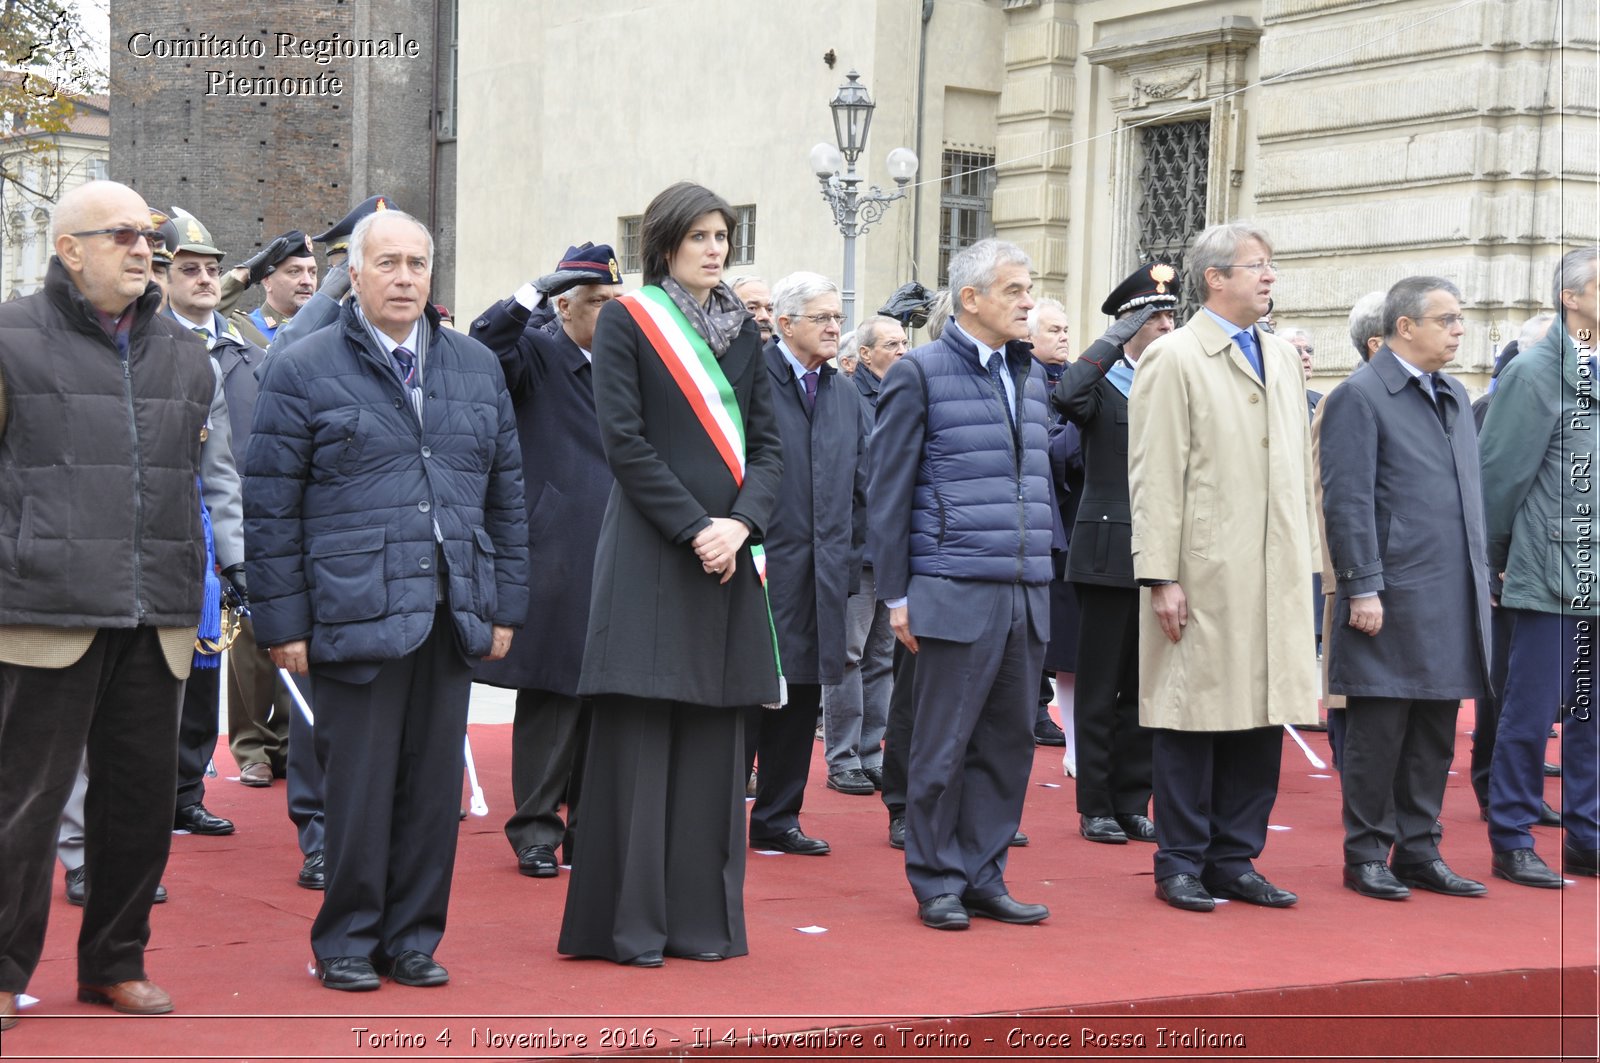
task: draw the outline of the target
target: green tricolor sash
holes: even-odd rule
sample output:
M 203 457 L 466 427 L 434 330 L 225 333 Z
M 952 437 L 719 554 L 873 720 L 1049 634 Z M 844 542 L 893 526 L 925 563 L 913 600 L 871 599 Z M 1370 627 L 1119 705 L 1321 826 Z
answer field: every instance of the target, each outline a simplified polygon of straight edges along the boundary
M 651 284 L 619 299 L 664 364 L 731 473 L 737 486 L 743 484 L 746 457 L 743 421 L 737 398 L 714 354 L 662 288 Z M 767 587 L 765 550 L 758 543 L 749 546 L 752 562 L 766 598 L 770 632 L 779 682 L 779 701 L 770 708 L 780 708 L 788 699 Z

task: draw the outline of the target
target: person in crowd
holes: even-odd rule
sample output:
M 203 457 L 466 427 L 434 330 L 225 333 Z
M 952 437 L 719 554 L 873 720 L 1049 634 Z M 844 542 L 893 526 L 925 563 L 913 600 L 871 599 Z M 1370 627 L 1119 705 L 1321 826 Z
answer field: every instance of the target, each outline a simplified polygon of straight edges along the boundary
M 497 354 L 517 413 L 528 519 L 528 545 L 532 577 L 528 621 L 505 659 L 478 665 L 476 680 L 517 690 L 512 737 L 512 787 L 515 810 L 504 828 L 522 874 L 540 879 L 558 876 L 557 847 L 565 848 L 569 864 L 576 825 L 577 767 L 588 718 L 577 692 L 596 549 L 612 478 L 602 445 L 595 407 L 592 362 L 596 323 L 602 307 L 622 293 L 618 263 L 609 244 L 570 246 L 555 269 L 484 312 L 472 325 L 471 335 Z
M 1268 235 L 1244 223 L 1211 226 L 1196 236 L 1185 257 L 1188 287 L 1201 306 L 1188 323 L 1146 348 L 1129 397 L 1129 475 L 1134 573 L 1149 598 L 1140 618 L 1140 722 L 1156 730 L 1153 740 L 1156 896 L 1176 908 L 1209 912 L 1219 897 L 1270 907 L 1290 907 L 1298 899 L 1256 871 L 1278 785 L 1284 726 L 1316 719 L 1316 679 L 1309 597 L 1319 546 L 1303 372 L 1293 347 L 1253 325 L 1267 311 L 1276 274 Z
M 658 193 L 645 211 L 641 231 L 644 289 L 602 306 L 594 338 L 594 387 L 601 437 L 615 480 L 600 534 L 579 694 L 592 698 L 592 723 L 584 770 L 582 839 L 575 856 L 558 945 L 561 954 L 604 958 L 633 966 L 660 967 L 667 955 L 710 961 L 748 953 L 743 907 L 745 848 L 743 729 L 747 708 L 782 701 L 776 639 L 755 553 L 777 506 L 784 460 L 758 326 L 722 277 L 735 215 L 724 199 L 687 181 Z
M 433 956 L 445 929 L 453 865 L 473 658 L 503 658 L 528 605 L 527 527 L 514 411 L 494 354 L 468 336 L 440 327 L 428 299 L 434 258 L 431 236 L 419 222 L 397 210 L 365 217 L 351 236 L 350 270 L 355 299 L 343 308 L 339 322 L 267 359 L 246 464 L 246 536 L 257 634 L 278 667 L 311 676 L 318 748 L 324 751 L 325 893 L 310 934 L 318 978 L 330 990 L 363 991 L 380 987 L 380 973 L 409 986 L 442 986 L 450 976 Z
M 1541 767 L 1553 705 L 1561 706 L 1563 871 L 1584 876 L 1600 875 L 1600 746 L 1591 686 L 1580 682 L 1593 669 L 1595 629 L 1600 603 L 1593 584 L 1593 487 L 1587 472 L 1600 451 L 1600 433 L 1593 410 L 1596 381 L 1597 282 L 1600 248 L 1588 247 L 1566 252 L 1556 267 L 1552 292 L 1559 316 L 1544 336 L 1504 368 L 1481 434 L 1482 468 L 1490 571 L 1504 574 L 1498 603 L 1511 622 L 1506 677 L 1490 770 L 1488 817 L 1494 876 L 1525 886 L 1560 889 L 1564 879 L 1537 854 L 1531 829 L 1540 816 L 1544 777 Z
M 1071 765 L 1076 751 L 1068 748 L 1067 728 L 1073 725 L 1073 676 L 1076 671 L 1079 613 L 1077 600 L 1065 578 L 1065 558 L 1078 506 L 1082 499 L 1083 469 L 1081 439 L 1077 428 L 1052 417 L 1049 440 L 1053 485 L 1058 516 L 1052 536 L 1051 639 L 1046 648 L 1045 670 L 1041 677 L 1034 724 L 1035 744 L 1067 748 L 1066 762 Z M 1041 296 L 1027 315 L 1034 358 L 1044 371 L 1047 392 L 1053 393 L 1071 358 L 1071 343 L 1065 309 L 1057 299 Z M 1056 696 L 1051 677 L 1059 677 L 1061 726 L 1050 716 L 1049 706 Z M 1067 774 L 1075 773 L 1075 766 L 1070 766 Z
M 749 843 L 753 849 L 805 855 L 829 854 L 827 841 L 804 834 L 799 822 L 824 684 L 837 684 L 844 676 L 850 587 L 857 585 L 864 534 L 867 414 L 858 390 L 828 362 L 837 352 L 842 318 L 838 286 L 821 275 L 801 271 L 779 280 L 772 290 L 777 339 L 764 350 L 784 460 L 780 492 L 763 546 L 768 555 L 766 576 L 781 661 L 787 682 L 788 704 L 776 711 L 758 710 L 758 792 L 750 814 Z
M 225 316 L 242 338 L 262 349 L 269 349 L 278 328 L 296 315 L 317 291 L 317 267 L 312 239 L 300 230 L 291 230 L 274 239 L 263 250 L 232 269 L 223 277 L 217 311 Z M 262 287 L 264 302 L 249 312 L 235 308 L 245 292 L 257 283 Z M 182 224 L 183 214 L 175 210 L 175 223 Z
M 52 856 L 61 814 L 86 754 L 89 774 L 85 805 L 86 900 L 77 945 L 77 996 L 126 1014 L 172 1012 L 171 996 L 149 980 L 145 964 L 151 907 L 171 846 L 181 689 L 191 667 L 202 604 L 205 555 L 200 514 L 201 446 L 217 380 L 202 343 L 157 310 L 163 296 L 150 280 L 151 250 L 161 239 L 139 194 L 115 181 L 91 181 L 62 195 L 51 216 L 52 255 L 43 291 L 0 305 L 0 809 L 0 857 L 9 885 L 0 895 L 0 1030 L 17 1023 L 17 1000 L 39 964 L 49 911 Z M 70 366 L 71 387 L 63 391 L 63 366 Z
M 949 264 L 955 314 L 938 341 L 909 353 L 886 375 L 870 450 L 869 541 L 876 568 L 879 598 L 887 604 L 896 638 L 918 658 L 913 683 L 915 725 L 909 748 L 905 836 L 907 873 L 923 924 L 941 930 L 965 930 L 972 915 L 1028 925 L 1049 918 L 1046 906 L 1015 901 L 1004 879 L 1007 849 L 1020 821 L 1032 758 L 1032 721 L 1048 626 L 1052 507 L 1047 439 L 1049 418 L 1043 376 L 1027 344 L 1027 313 L 1033 304 L 1030 260 L 1015 244 L 986 238 L 961 251 Z
M 763 345 L 770 342 L 775 336 L 775 320 L 772 294 L 765 280 L 759 277 L 749 276 L 736 278 L 730 283 L 730 287 L 750 313 L 758 326 Z
M 1384 347 L 1327 397 L 1318 455 L 1327 548 L 1337 580 L 1337 609 L 1327 637 L 1336 644 L 1329 687 L 1346 698 L 1342 772 L 1345 886 L 1367 897 L 1399 901 L 1416 888 L 1456 896 L 1482 896 L 1485 886 L 1454 873 L 1440 856 L 1437 826 L 1454 747 L 1461 698 L 1481 696 L 1488 686 L 1489 582 L 1476 436 L 1465 388 L 1445 375 L 1465 332 L 1458 289 L 1444 278 L 1414 275 L 1391 287 L 1384 304 Z

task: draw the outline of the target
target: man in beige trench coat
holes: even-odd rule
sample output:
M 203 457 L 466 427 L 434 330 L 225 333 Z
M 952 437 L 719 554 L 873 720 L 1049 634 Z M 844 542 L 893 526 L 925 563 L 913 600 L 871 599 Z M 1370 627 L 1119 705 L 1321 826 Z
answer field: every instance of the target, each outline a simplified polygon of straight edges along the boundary
M 1135 574 L 1149 602 L 1140 615 L 1141 724 L 1153 728 L 1156 895 L 1181 910 L 1211 911 L 1217 896 L 1270 907 L 1290 907 L 1298 898 L 1255 872 L 1279 780 L 1283 725 L 1316 722 L 1317 681 L 1312 614 L 1306 605 L 1320 557 L 1304 379 L 1297 353 L 1287 342 L 1253 326 L 1268 308 L 1275 273 L 1267 234 L 1245 224 L 1214 225 L 1197 236 L 1185 259 L 1189 289 L 1205 301 L 1187 324 L 1147 348 L 1130 396 L 1130 486 Z

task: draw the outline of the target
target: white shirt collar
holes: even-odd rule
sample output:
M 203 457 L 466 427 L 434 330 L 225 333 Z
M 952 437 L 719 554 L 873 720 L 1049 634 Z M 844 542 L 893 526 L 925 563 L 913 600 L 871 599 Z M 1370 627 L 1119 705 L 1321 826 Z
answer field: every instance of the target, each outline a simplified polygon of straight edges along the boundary
M 378 338 L 384 349 L 385 353 L 391 355 L 396 348 L 404 347 L 415 355 L 417 348 L 417 341 L 422 318 L 415 322 L 404 343 L 397 343 L 367 320 L 358 303 L 356 307 L 356 312 L 364 323 L 368 325 L 371 333 Z
M 784 357 L 797 379 L 802 379 L 809 372 L 819 372 L 819 370 L 807 370 L 797 359 L 781 339 L 778 339 L 777 345 L 780 352 Z

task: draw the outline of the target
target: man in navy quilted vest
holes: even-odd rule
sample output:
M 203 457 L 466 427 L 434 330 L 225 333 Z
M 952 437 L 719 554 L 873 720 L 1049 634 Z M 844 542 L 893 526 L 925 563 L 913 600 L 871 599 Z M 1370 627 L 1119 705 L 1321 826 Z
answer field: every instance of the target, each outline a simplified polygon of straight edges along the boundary
M 1006 853 L 1019 825 L 1033 754 L 1033 714 L 1049 625 L 1050 549 L 1053 505 L 1047 444 L 1049 418 L 1043 371 L 1031 356 L 1027 315 L 1033 304 L 1030 259 L 1014 244 L 988 238 L 967 248 L 949 262 L 949 284 L 956 313 L 937 341 L 913 350 L 890 369 L 883 382 L 871 452 L 868 538 L 877 573 L 877 595 L 888 607 L 895 636 L 917 659 L 913 689 L 916 724 L 909 753 L 905 864 L 923 923 L 938 930 L 966 930 L 971 915 L 1027 925 L 1049 917 L 1046 906 L 1014 901 L 1004 880 Z
M 245 467 L 246 545 L 257 637 L 279 667 L 311 676 L 317 745 L 325 766 L 325 894 L 311 933 L 319 978 L 327 988 L 351 991 L 378 989 L 380 972 L 410 986 L 442 986 L 449 976 L 433 956 L 444 930 L 458 831 L 458 807 L 472 663 L 504 656 L 528 608 L 528 541 L 516 417 L 497 358 L 482 344 L 441 325 L 429 298 L 433 241 L 421 223 L 397 210 L 364 218 L 351 237 L 350 272 L 355 299 L 343 307 L 338 321 L 266 360 Z

